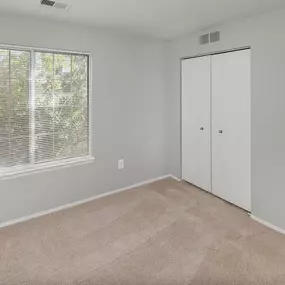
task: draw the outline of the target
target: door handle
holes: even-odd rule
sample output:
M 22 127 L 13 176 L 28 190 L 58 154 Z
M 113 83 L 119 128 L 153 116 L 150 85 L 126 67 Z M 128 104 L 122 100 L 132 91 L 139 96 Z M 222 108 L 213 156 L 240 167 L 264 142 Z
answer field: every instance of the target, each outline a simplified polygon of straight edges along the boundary
M 224 132 L 221 130 L 219 130 L 219 133 L 222 134 Z
M 203 126 L 202 128 L 201 126 L 200 130 L 204 130 Z

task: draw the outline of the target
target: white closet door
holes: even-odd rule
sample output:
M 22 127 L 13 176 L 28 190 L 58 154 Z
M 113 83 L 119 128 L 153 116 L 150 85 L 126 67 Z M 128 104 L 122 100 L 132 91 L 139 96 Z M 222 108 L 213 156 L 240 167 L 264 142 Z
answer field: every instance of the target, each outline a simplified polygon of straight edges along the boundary
M 211 58 L 208 56 L 185 60 L 182 63 L 182 178 L 187 181 L 207 191 L 211 191 L 211 170 L 210 133 L 211 93 Z
M 247 210 L 251 210 L 250 163 L 250 104 L 251 100 L 250 73 L 250 50 L 245 50 L 212 56 L 212 192 L 216 195 Z

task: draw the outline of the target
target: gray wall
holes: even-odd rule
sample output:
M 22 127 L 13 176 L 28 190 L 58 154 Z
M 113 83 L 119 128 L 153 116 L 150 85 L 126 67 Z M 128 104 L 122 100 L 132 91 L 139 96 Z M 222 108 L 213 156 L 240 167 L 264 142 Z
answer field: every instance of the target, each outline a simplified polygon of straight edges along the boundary
M 180 177 L 181 173 L 180 148 L 180 58 L 197 54 L 248 46 L 252 48 L 252 206 L 253 214 L 285 230 L 285 188 L 283 183 L 285 172 L 285 130 L 284 126 L 285 116 L 285 38 L 284 34 L 285 20 L 285 10 L 210 29 L 209 31 L 221 30 L 221 42 L 202 47 L 198 45 L 198 33 L 171 42 L 165 43 L 150 39 L 123 34 L 113 33 L 107 30 L 88 28 L 46 21 L 32 20 L 28 18 L 0 16 L 0 23 L 0 39 L 1 43 L 84 51 L 91 51 L 93 59 L 93 131 L 93 150 L 97 160 L 92 164 L 77 166 L 13 178 L 0 180 L 0 222 L 6 221 L 127 186 L 142 181 L 170 173 Z M 125 170 L 117 171 L 117 161 L 122 155 L 125 159 Z
M 93 114 L 93 152 L 97 160 L 92 164 L 77 166 L 14 178 L 0 180 L 0 222 L 3 222 L 86 198 L 167 174 L 167 170 L 165 166 L 166 148 L 166 103 L 164 94 L 165 70 L 165 55 L 163 43 L 155 40 L 122 34 L 114 33 L 110 31 L 83 27 L 47 21 L 33 20 L 23 17 L 10 17 L 1 15 L 0 20 L 0 43 L 7 44 L 13 44 L 91 52 L 93 60 L 92 72 L 93 94 L 92 106 Z M 125 159 L 125 168 L 122 172 L 117 170 L 117 161 L 122 155 Z
M 280 11 L 213 28 L 203 32 L 221 30 L 221 42 L 205 46 L 198 46 L 198 37 L 202 32 L 184 38 L 168 43 L 169 56 L 167 81 L 168 111 L 169 136 L 168 141 L 169 172 L 177 176 L 181 176 L 180 145 L 180 71 L 179 62 L 181 57 L 193 56 L 199 54 L 247 46 L 251 46 L 252 50 L 252 175 L 252 210 L 253 214 L 275 225 L 285 229 L 285 187 L 284 183 L 285 171 L 285 36 L 284 32 L 285 22 L 285 11 Z

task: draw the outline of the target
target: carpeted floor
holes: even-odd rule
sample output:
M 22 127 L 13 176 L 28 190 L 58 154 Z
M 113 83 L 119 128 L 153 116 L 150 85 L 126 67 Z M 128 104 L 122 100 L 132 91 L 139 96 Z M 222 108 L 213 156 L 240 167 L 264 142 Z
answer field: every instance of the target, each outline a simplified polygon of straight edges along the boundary
M 171 179 L 167 179 L 152 184 L 97 200 L 84 205 L 0 230 L 0 285 L 25 284 L 29 285 L 100 284 L 140 285 L 157 284 L 181 285 L 195 284 L 240 285 L 259 284 L 285 285 L 285 236 L 272 231 L 249 219 L 247 213 L 185 183 L 180 183 Z

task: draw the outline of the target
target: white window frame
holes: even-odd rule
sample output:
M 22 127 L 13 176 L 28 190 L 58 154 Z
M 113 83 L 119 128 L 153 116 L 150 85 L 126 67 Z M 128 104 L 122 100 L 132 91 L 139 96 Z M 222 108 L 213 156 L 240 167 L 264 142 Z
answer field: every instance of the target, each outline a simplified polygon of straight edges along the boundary
M 85 156 L 75 158 L 65 159 L 58 161 L 54 161 L 37 164 L 30 164 L 10 167 L 4 170 L 0 170 L 0 179 L 5 178 L 14 177 L 46 171 L 51 170 L 73 166 L 85 164 L 93 163 L 95 159 L 92 152 L 92 85 L 92 60 L 90 52 L 81 52 L 75 51 L 44 48 L 32 47 L 28 46 L 12 45 L 0 44 L 0 49 L 20 50 L 25 51 L 29 51 L 31 57 L 30 76 L 29 80 L 30 84 L 29 93 L 30 91 L 30 97 L 32 100 L 32 108 L 34 108 L 35 89 L 33 85 L 36 83 L 30 78 L 34 78 L 35 68 L 35 52 L 48 52 L 55 53 L 72 54 L 83 55 L 88 56 L 88 115 L 89 129 L 88 138 L 89 154 Z M 34 137 L 32 134 L 31 138 L 30 147 L 33 147 L 34 143 Z M 33 123 L 34 119 L 34 112 L 30 112 L 30 119 Z M 32 128 L 32 132 L 34 131 Z

